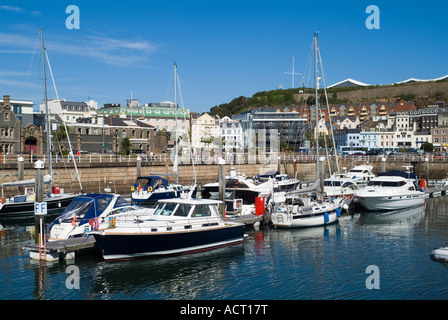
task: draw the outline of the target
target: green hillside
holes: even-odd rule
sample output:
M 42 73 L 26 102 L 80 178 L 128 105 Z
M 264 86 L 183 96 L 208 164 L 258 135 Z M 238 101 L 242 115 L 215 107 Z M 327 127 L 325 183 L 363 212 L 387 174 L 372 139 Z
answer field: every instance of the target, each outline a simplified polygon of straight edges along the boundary
M 360 87 L 347 87 L 327 89 L 328 96 L 330 104 L 357 102 L 382 101 L 388 101 L 393 102 L 401 100 L 413 101 L 417 108 L 424 108 L 428 105 L 441 101 L 448 102 L 448 80 L 443 81 L 425 82 L 376 86 Z M 211 108 L 210 113 L 221 117 L 226 116 L 231 116 L 254 108 L 268 106 L 279 106 L 295 104 L 314 104 L 314 89 L 310 88 L 297 88 L 295 89 L 282 89 L 257 92 L 251 97 L 247 97 L 241 96 L 232 100 L 231 102 L 218 105 Z M 323 89 L 319 93 L 321 102 L 323 99 Z

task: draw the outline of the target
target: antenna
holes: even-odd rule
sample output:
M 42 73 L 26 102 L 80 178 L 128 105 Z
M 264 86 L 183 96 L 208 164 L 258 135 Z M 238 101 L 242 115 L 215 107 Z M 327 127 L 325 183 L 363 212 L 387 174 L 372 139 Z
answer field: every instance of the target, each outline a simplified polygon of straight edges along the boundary
M 292 76 L 292 87 L 294 90 L 294 75 L 300 75 L 303 73 L 294 73 L 294 56 L 292 59 L 292 72 L 285 72 L 285 74 L 291 74 Z

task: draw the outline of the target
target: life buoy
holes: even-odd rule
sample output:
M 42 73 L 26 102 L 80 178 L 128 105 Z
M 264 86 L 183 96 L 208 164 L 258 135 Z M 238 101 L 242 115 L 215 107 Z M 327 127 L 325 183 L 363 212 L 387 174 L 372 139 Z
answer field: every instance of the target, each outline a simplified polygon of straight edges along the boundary
M 3 204 L 5 203 L 5 198 L 1 197 L 0 198 L 0 203 Z
M 72 226 L 75 226 L 76 222 L 76 217 L 77 216 L 73 217 L 72 222 L 71 221 Z
M 93 218 L 89 220 L 89 224 L 92 228 L 93 226 L 93 230 L 97 231 L 99 226 L 99 223 L 98 218 Z
M 153 189 L 150 185 L 147 190 L 150 192 L 154 191 L 153 190 Z

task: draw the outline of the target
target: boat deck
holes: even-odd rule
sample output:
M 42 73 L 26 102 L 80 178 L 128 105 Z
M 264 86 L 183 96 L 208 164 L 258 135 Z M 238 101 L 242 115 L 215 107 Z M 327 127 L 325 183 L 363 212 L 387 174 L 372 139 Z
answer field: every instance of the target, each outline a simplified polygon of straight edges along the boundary
M 91 236 L 87 237 L 81 237 L 63 240 L 55 241 L 46 241 L 45 253 L 52 254 L 56 253 L 61 254 L 65 254 L 75 252 L 77 252 L 81 250 L 92 249 L 95 247 L 95 238 Z M 31 252 L 35 252 L 35 253 L 39 252 L 39 245 L 35 243 L 31 243 L 33 244 L 28 244 L 24 247 Z

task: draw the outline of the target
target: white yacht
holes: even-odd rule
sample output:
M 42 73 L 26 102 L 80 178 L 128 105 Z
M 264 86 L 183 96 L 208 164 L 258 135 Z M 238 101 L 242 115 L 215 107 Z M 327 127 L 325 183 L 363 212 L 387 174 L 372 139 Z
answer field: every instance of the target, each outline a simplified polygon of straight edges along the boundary
M 354 167 L 348 172 L 339 174 L 337 173 L 333 174 L 331 177 L 324 180 L 324 191 L 328 197 L 344 197 L 349 200 L 353 199 L 356 192 L 361 188 L 367 185 L 370 180 L 376 176 L 372 172 L 373 166 L 367 165 L 359 165 Z
M 274 226 L 282 228 L 291 228 L 312 227 L 329 225 L 337 222 L 341 214 L 341 210 L 343 206 L 344 202 L 342 198 L 329 201 L 319 202 L 314 200 L 306 194 L 295 195 L 295 198 L 289 198 L 283 203 L 277 205 L 277 212 L 273 212 L 271 215 L 271 221 Z
M 354 196 L 365 209 L 374 211 L 379 210 L 396 210 L 421 205 L 425 203 L 426 195 L 424 191 L 418 186 L 415 175 L 410 172 L 405 172 L 397 170 L 393 170 L 386 173 L 381 174 L 377 177 L 371 179 L 367 186 L 359 190 Z

